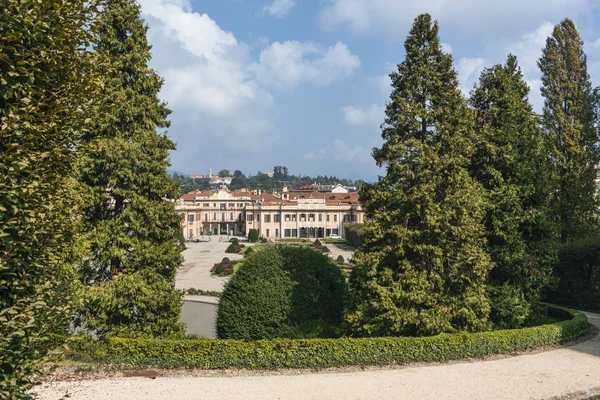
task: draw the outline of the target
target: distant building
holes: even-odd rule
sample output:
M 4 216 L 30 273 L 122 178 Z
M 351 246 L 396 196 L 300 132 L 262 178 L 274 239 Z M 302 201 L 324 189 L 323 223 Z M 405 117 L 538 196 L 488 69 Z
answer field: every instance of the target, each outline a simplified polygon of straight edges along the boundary
M 198 191 L 183 195 L 176 203 L 176 211 L 185 217 L 182 223 L 185 238 L 191 240 L 203 235 L 213 234 L 244 235 L 251 229 L 257 229 L 261 237 L 270 238 L 324 238 L 332 234 L 344 236 L 344 225 L 351 223 L 364 223 L 364 213 L 360 205 L 358 193 L 319 192 L 315 185 L 308 185 L 292 192 L 285 185 L 281 193 L 264 193 L 259 190 L 251 191 L 231 191 L 223 185 L 218 191 Z
M 230 185 L 233 178 L 234 177 L 224 177 L 222 178 L 217 175 L 213 175 L 212 173 L 212 169 L 209 169 L 209 175 L 193 174 L 190 177 L 193 179 L 207 179 L 209 180 L 209 184 L 221 184 Z

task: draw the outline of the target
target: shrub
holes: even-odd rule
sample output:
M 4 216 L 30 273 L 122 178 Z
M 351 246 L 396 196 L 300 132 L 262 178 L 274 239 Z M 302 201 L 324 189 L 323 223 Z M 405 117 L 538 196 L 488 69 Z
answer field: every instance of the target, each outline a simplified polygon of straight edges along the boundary
M 321 241 L 318 239 L 317 238 L 313 244 L 316 247 L 321 247 L 322 245 Z
M 589 309 L 600 309 L 600 238 L 591 238 L 566 244 L 559 249 L 559 261 L 555 267 L 554 272 L 559 281 L 556 291 L 551 296 L 553 300 L 562 303 Z
M 263 238 L 260 239 L 260 242 L 262 243 L 266 243 L 269 241 L 267 239 L 263 237 Z
M 329 248 L 327 246 L 323 246 L 321 249 L 321 250 L 323 253 L 327 253 L 330 252 Z
M 352 223 L 354 224 L 347 224 L 345 227 L 345 236 L 347 244 L 355 248 L 361 247 L 362 240 L 362 236 L 364 233 L 364 224 Z
M 217 275 L 221 277 L 226 276 L 232 275 L 234 271 L 234 265 L 241 261 L 239 260 L 231 260 L 226 257 L 219 263 L 214 264 L 210 271 L 212 273 Z
M 326 257 L 310 248 L 277 246 L 266 248 L 245 260 L 244 264 L 226 285 L 219 306 L 217 320 L 217 335 L 221 338 L 231 338 L 247 340 L 281 337 L 309 337 L 315 335 L 315 329 L 325 336 L 334 336 L 341 322 L 343 306 L 347 291 L 345 279 L 339 268 Z
M 236 238 L 232 238 L 228 241 L 235 245 L 239 245 L 239 240 Z
M 326 368 L 359 365 L 399 365 L 419 362 L 440 362 L 470 358 L 480 358 L 496 354 L 520 352 L 574 339 L 586 333 L 589 328 L 587 319 L 583 313 L 553 307 L 555 315 L 570 319 L 550 324 L 526 328 L 475 333 L 443 334 L 426 337 L 337 338 L 333 339 L 281 339 L 250 341 L 207 339 L 179 340 L 110 338 L 107 342 L 90 341 L 80 337 L 71 342 L 68 357 L 74 360 L 132 367 L 192 368 L 213 369 L 245 368 L 250 369 L 305 368 Z
M 228 257 L 224 257 L 221 262 L 222 263 L 230 263 L 230 259 Z
M 185 294 L 190 295 L 201 295 L 206 296 L 219 297 L 221 296 L 221 292 L 214 291 L 201 289 L 191 288 L 184 290 Z
M 248 247 L 250 248 L 246 249 L 245 254 L 248 255 L 252 253 L 253 252 L 255 251 L 251 248 L 253 247 Z
M 531 314 L 531 304 L 526 300 L 522 290 L 518 287 L 506 283 L 501 286 L 489 286 L 488 291 L 490 299 L 491 310 L 490 315 L 490 319 L 496 327 L 503 329 L 513 329 L 523 326 Z
M 248 241 L 252 243 L 254 243 L 258 241 L 259 237 L 258 231 L 255 229 L 250 229 L 248 235 Z
M 341 255 L 339 255 L 336 260 L 338 264 L 343 264 L 345 261 L 344 257 Z

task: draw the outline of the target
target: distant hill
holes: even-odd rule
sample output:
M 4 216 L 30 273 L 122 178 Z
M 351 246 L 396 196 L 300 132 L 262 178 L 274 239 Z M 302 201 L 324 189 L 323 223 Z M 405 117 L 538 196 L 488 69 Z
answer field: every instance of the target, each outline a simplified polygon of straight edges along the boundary
M 190 174 L 176 170 L 169 168 L 167 168 L 167 174 L 168 172 L 169 176 L 173 176 L 176 174 L 180 176 L 189 177 L 190 175 Z

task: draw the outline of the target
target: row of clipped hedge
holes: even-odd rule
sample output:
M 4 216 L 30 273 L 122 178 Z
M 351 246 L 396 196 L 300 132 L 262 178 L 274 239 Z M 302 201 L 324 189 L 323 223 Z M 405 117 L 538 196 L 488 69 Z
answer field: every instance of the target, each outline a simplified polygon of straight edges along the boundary
M 583 313 L 553 306 L 552 313 L 567 316 L 571 319 L 550 324 L 526 328 L 467 334 L 445 334 L 427 337 L 366 338 L 314 339 L 280 339 L 251 341 L 198 339 L 188 340 L 135 339 L 111 338 L 104 342 L 80 339 L 72 341 L 70 357 L 75 360 L 100 363 L 129 368 L 146 367 L 220 369 L 232 368 L 253 369 L 302 368 L 322 368 L 361 365 L 387 365 L 423 362 L 438 362 L 470 358 L 479 358 L 491 355 L 524 351 L 574 339 L 586 333 L 589 328 L 588 321 Z

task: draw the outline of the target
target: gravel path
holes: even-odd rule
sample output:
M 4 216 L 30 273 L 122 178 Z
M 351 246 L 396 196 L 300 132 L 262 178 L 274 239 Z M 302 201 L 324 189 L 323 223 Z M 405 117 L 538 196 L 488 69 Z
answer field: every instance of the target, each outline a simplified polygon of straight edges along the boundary
M 69 382 L 52 382 L 44 384 L 36 390 L 42 400 L 72 399 L 77 400 L 146 399 L 150 400 L 233 399 L 317 399 L 321 400 L 336 399 L 350 400 L 389 399 L 518 399 L 585 398 L 590 395 L 600 394 L 600 338 L 597 334 L 592 339 L 570 346 L 547 351 L 489 360 L 389 369 L 373 369 L 357 372 L 299 373 L 295 372 L 261 375 L 261 371 L 231 377 L 195 376 L 144 378 L 116 378 Z M 595 327 L 600 327 L 600 315 L 587 313 L 589 320 Z

